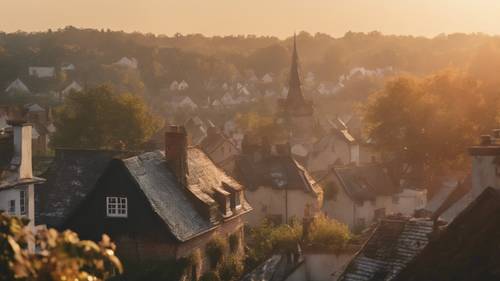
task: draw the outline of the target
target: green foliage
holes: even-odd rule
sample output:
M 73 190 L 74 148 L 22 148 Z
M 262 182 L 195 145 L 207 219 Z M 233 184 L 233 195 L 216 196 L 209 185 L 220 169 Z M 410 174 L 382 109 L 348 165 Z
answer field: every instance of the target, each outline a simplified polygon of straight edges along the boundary
M 85 92 L 78 92 L 68 95 L 63 106 L 55 112 L 55 124 L 58 129 L 53 138 L 54 146 L 108 149 L 137 149 L 142 145 L 160 128 L 161 122 L 149 112 L 148 108 L 140 98 L 131 94 L 117 94 L 110 88 L 106 86 L 101 86 Z
M 227 251 L 228 247 L 227 242 L 223 237 L 219 236 L 216 236 L 212 238 L 212 239 L 206 246 L 206 254 L 212 268 L 216 268 L 223 260 L 224 256 Z
M 200 277 L 199 281 L 221 281 L 221 280 L 217 272 L 215 271 L 210 271 L 205 273 Z
M 320 215 L 315 217 L 311 224 L 308 239 L 305 243 L 311 249 L 331 251 L 337 252 L 343 250 L 352 236 L 347 225 L 341 223 L 335 220 L 329 219 L 323 215 Z
M 90 280 L 106 280 L 111 277 L 117 272 L 122 273 L 122 267 L 120 261 L 114 254 L 115 245 L 105 235 L 99 244 L 89 241 L 81 241 L 76 234 L 70 231 L 60 233 L 53 229 L 39 232 L 35 237 L 25 229 L 26 221 L 0 213 L 0 281 L 7 281 L 19 280 L 28 281 L 54 281 L 73 280 L 77 281 Z M 40 249 L 38 255 L 27 250 L 28 241 L 35 241 Z
M 229 256 L 219 265 L 218 272 L 221 281 L 233 281 L 238 280 L 243 272 L 243 265 L 241 261 L 241 260 L 234 256 Z
M 233 253 L 237 251 L 240 243 L 240 241 L 239 237 L 237 233 L 231 233 L 233 234 L 229 235 L 229 239 L 228 237 L 230 251 Z

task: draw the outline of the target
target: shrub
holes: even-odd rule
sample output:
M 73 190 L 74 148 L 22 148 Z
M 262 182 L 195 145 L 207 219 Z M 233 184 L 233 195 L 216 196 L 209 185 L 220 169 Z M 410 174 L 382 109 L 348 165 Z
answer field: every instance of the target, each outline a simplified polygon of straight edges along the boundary
M 220 281 L 221 279 L 219 277 L 218 273 L 214 271 L 210 271 L 205 273 L 200 277 L 199 281 Z
M 229 239 L 229 247 L 232 253 L 235 253 L 238 249 L 240 241 L 239 242 L 239 237 L 237 233 L 234 233 L 230 235 L 228 241 Z
M 105 234 L 98 245 L 91 241 L 84 241 L 79 239 L 76 233 L 69 231 L 60 233 L 53 229 L 41 231 L 35 236 L 26 230 L 27 220 L 11 217 L 0 212 L 0 281 L 23 280 L 27 281 L 38 280 L 106 280 L 113 276 L 115 272 L 122 273 L 122 264 L 114 254 L 115 246 Z M 40 250 L 38 254 L 32 253 L 26 249 L 27 242 L 31 240 L 36 242 Z
M 238 280 L 243 271 L 243 265 L 239 259 L 238 259 L 234 256 L 229 256 L 231 257 L 226 258 L 220 265 L 218 269 L 219 275 L 221 281 L 231 281 Z
M 331 220 L 324 216 L 325 215 L 320 215 L 314 219 L 310 227 L 309 235 L 308 237 L 307 246 L 314 249 L 319 249 L 335 251 L 339 251 L 343 249 L 351 238 L 351 234 L 347 226 L 335 220 Z
M 209 260 L 211 267 L 214 268 L 221 262 L 222 262 L 224 255 L 226 252 L 228 247 L 227 244 L 226 240 L 219 236 L 216 236 L 207 244 L 206 249 L 206 254 Z

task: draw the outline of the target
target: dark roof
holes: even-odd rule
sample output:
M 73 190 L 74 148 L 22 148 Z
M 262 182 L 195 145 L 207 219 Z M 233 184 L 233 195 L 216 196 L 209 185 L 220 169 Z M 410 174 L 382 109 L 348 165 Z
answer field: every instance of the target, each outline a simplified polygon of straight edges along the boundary
M 218 211 L 218 206 L 215 198 L 215 193 L 226 193 L 225 186 L 238 190 L 242 190 L 242 186 L 215 166 L 202 151 L 196 148 L 189 148 L 187 163 L 189 172 L 187 182 L 187 187 L 181 185 L 168 166 L 164 153 L 160 151 L 148 152 L 122 160 L 124 164 L 148 200 L 152 208 L 165 223 L 175 237 L 180 241 L 186 241 L 215 227 L 222 221 L 211 218 L 207 212 Z M 242 202 L 242 209 L 237 215 L 250 211 L 251 207 L 243 197 Z M 196 207 L 198 201 L 208 207 L 205 213 Z M 217 217 L 222 218 L 222 214 Z
M 45 174 L 42 176 L 48 180 L 37 188 L 36 197 L 36 224 L 45 224 L 51 227 L 60 227 L 68 217 L 80 204 L 84 199 L 93 189 L 97 181 L 111 160 L 124 152 L 100 150 L 64 149 L 57 149 L 55 158 Z
M 368 164 L 359 166 L 355 165 L 337 166 L 333 168 L 334 172 L 337 176 L 348 195 L 353 199 L 357 201 L 373 200 L 378 196 L 387 196 L 395 194 L 399 191 L 398 187 L 394 184 L 384 169 L 380 164 Z
M 434 213 L 432 217 L 437 218 L 445 214 L 444 219 L 449 220 L 453 218 L 451 213 L 455 213 L 449 208 L 451 208 L 460 201 L 467 194 L 472 191 L 472 175 L 469 174 L 447 197 Z M 457 210 L 457 213 L 461 210 L 467 206 L 463 206 L 460 210 Z M 459 207 L 458 205 L 453 208 Z M 450 210 L 449 214 L 446 213 Z
M 461 213 L 455 219 L 445 230 L 422 251 L 420 255 L 399 274 L 395 280 L 402 281 L 461 281 L 500 280 L 500 191 L 492 188 L 486 188 L 478 198 L 474 201 Z
M 265 155 L 261 160 L 255 161 L 254 156 L 245 154 L 239 157 L 236 162 L 236 174 L 248 188 L 257 188 L 261 186 L 268 186 L 276 188 L 299 189 L 309 193 L 314 193 L 318 195 L 321 193 L 321 188 L 317 186 L 314 180 L 309 174 L 298 162 L 294 160 L 292 156 L 286 155 Z
M 338 280 L 341 281 L 374 281 L 391 280 L 416 256 L 422 251 L 429 241 L 429 236 L 433 229 L 433 222 L 429 219 L 420 219 L 404 217 L 389 217 L 381 221 L 368 241 L 348 265 Z

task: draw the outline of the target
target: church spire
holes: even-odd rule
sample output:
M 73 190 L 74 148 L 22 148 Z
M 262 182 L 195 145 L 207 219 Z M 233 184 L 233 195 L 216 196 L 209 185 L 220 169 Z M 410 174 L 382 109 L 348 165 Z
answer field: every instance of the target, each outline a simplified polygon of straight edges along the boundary
M 291 66 L 289 82 L 289 89 L 287 99 L 288 104 L 294 104 L 303 103 L 304 99 L 301 88 L 301 83 L 299 75 L 298 64 L 298 57 L 296 43 L 296 36 L 294 33 L 292 59 Z

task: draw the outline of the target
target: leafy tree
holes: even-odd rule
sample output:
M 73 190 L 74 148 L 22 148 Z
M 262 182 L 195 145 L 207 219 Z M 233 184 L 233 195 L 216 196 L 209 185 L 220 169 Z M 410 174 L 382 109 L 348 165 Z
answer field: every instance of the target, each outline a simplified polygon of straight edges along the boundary
M 319 215 L 313 219 L 312 223 L 311 223 L 308 237 L 308 241 L 305 241 L 307 247 L 314 249 L 334 251 L 338 252 L 342 250 L 346 246 L 348 242 L 351 238 L 351 234 L 347 226 L 335 220 L 329 219 L 323 215 Z
M 81 241 L 75 233 L 68 231 L 60 233 L 53 229 L 40 232 L 35 237 L 26 230 L 27 221 L 0 213 L 0 281 L 7 281 L 21 280 L 26 281 L 56 281 L 73 280 L 77 281 L 90 280 L 106 280 L 116 273 L 122 273 L 122 267 L 120 261 L 114 254 L 115 246 L 106 235 L 99 244 L 89 241 Z M 39 253 L 32 253 L 25 248 L 29 241 L 35 241 L 39 249 Z
M 73 93 L 67 97 L 62 107 L 58 108 L 55 114 L 55 123 L 57 131 L 53 139 L 53 146 L 92 148 L 117 148 L 136 149 L 142 145 L 157 131 L 161 124 L 160 120 L 151 113 L 143 101 L 138 97 L 131 94 L 118 94 L 105 85 L 83 92 Z
M 474 143 L 478 135 L 495 126 L 495 124 L 482 122 L 486 120 L 494 120 L 497 113 L 498 103 L 489 104 L 484 102 L 485 96 L 479 82 L 469 77 L 464 72 L 449 70 L 421 78 L 410 76 L 401 76 L 387 82 L 384 88 L 372 96 L 370 101 L 364 109 L 364 118 L 366 122 L 366 131 L 380 151 L 390 155 L 395 167 L 395 178 L 408 180 L 422 186 L 428 186 L 447 169 L 462 170 L 467 167 L 466 147 Z
M 243 265 L 241 262 L 241 260 L 234 256 L 230 256 L 224 260 L 220 266 L 219 265 L 218 271 L 220 278 L 221 281 L 230 281 L 239 280 L 240 277 L 243 272 Z

